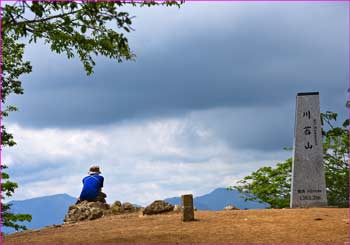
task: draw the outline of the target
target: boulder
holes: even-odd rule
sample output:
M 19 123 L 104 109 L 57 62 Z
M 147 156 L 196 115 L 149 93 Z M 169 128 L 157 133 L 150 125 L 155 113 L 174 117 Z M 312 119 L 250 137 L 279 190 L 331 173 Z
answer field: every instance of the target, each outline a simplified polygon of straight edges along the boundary
M 240 210 L 240 209 L 232 205 L 229 205 L 225 207 L 224 210 Z
M 118 201 L 115 201 L 112 205 L 111 203 L 111 208 L 114 207 L 121 207 L 122 206 L 121 202 L 117 200 Z
M 93 220 L 99 218 L 103 216 L 105 211 L 109 210 L 109 205 L 104 203 L 98 202 L 92 202 L 84 201 L 80 203 L 69 207 L 68 212 L 65 217 L 64 220 L 65 223 L 74 223 L 80 221 L 89 220 Z
M 123 203 L 123 204 L 119 201 L 115 201 L 110 207 L 110 213 L 115 214 L 120 214 L 136 212 L 140 210 L 140 207 L 138 207 L 128 202 Z
M 143 214 L 149 215 L 158 214 L 166 212 L 169 212 L 174 210 L 174 206 L 166 202 L 160 200 L 156 200 L 148 206 L 143 210 Z
M 137 208 L 135 206 L 128 202 L 126 202 L 122 204 L 122 211 L 127 212 L 132 212 L 136 211 Z
M 120 213 L 122 210 L 122 206 L 121 202 L 117 200 L 118 201 L 115 201 L 112 205 L 111 203 L 110 209 L 111 207 L 111 211 L 113 214 Z

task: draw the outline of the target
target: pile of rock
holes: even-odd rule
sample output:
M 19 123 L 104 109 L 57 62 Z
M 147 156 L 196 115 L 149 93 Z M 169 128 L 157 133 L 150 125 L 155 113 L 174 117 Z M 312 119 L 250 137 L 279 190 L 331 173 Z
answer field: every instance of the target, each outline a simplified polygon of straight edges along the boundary
M 110 205 L 99 202 L 92 202 L 84 201 L 80 203 L 75 205 L 70 206 L 68 212 L 65 217 L 64 220 L 65 223 L 72 223 L 85 220 L 93 220 L 102 217 L 107 210 L 108 210 Z
M 143 210 L 143 214 L 146 215 L 161 214 L 159 213 L 169 212 L 174 210 L 174 206 L 164 201 L 160 200 L 156 200 L 148 206 Z
M 140 207 L 137 207 L 127 202 L 122 204 L 120 201 L 115 201 L 111 206 L 107 204 L 99 202 L 92 202 L 84 201 L 78 204 L 70 206 L 64 220 L 65 223 L 74 223 L 80 221 L 89 220 L 93 220 L 105 216 L 110 215 L 130 213 L 136 212 L 140 211 Z
M 92 202 L 84 201 L 74 205 L 70 206 L 68 212 L 65 217 L 64 220 L 65 223 L 74 223 L 79 221 L 92 220 L 105 216 L 123 214 L 134 213 L 142 211 L 142 215 L 149 215 L 158 214 L 166 212 L 174 211 L 174 206 L 166 202 L 159 200 L 155 201 L 145 208 L 143 208 L 134 205 L 128 202 L 122 203 L 120 201 L 116 201 L 110 205 L 104 203 L 98 202 Z M 180 211 L 182 207 L 178 206 L 178 210 Z
M 240 209 L 232 205 L 229 205 L 225 207 L 224 210 L 240 210 Z
M 111 205 L 110 210 L 112 214 L 118 214 L 127 213 L 138 212 L 141 208 L 134 205 L 128 202 L 123 203 L 123 205 L 120 201 L 116 201 Z

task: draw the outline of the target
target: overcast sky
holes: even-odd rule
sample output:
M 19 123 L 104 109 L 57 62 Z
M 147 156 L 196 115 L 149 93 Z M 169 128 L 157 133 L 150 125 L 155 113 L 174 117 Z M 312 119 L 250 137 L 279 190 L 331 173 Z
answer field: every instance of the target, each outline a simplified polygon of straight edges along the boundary
M 33 73 L 22 77 L 25 95 L 11 97 L 9 101 L 19 107 L 19 112 L 13 113 L 5 122 L 13 133 L 18 144 L 10 149 L 4 149 L 3 156 L 13 180 L 20 184 L 13 199 L 20 199 L 62 193 L 78 196 L 82 187 L 81 181 L 92 163 L 100 165 L 105 179 L 105 189 L 109 202 L 116 200 L 128 201 L 144 205 L 154 200 L 189 193 L 202 195 L 218 187 L 226 187 L 262 166 L 273 165 L 291 156 L 291 152 L 284 151 L 283 147 L 291 147 L 293 143 L 295 97 L 298 92 L 320 91 L 321 111 L 331 110 L 339 113 L 342 120 L 346 117 L 345 105 L 348 74 L 348 3 L 236 3 L 187 2 L 179 9 L 175 7 L 129 8 L 130 13 L 136 16 L 134 23 L 135 32 L 128 35 L 130 46 L 137 56 L 136 61 L 121 63 L 101 57 L 96 58 L 95 73 L 88 77 L 78 59 L 67 60 L 65 56 L 51 53 L 49 47 L 41 43 L 27 46 L 25 57 L 33 63 Z

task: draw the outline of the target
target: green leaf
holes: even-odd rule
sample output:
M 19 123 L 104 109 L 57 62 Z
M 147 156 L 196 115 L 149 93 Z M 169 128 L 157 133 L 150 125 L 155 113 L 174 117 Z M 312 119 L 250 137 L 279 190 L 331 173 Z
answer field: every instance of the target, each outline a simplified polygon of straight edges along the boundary
M 84 33 L 85 33 L 87 28 L 86 29 L 86 25 L 82 25 L 84 26 L 81 26 L 81 32 Z

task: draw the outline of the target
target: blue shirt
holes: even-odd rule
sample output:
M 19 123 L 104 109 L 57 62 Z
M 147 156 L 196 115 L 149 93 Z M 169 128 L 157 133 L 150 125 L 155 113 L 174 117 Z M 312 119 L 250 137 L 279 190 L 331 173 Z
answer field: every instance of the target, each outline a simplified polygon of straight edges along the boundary
M 88 176 L 87 176 L 82 180 L 83 184 L 83 188 L 81 193 L 80 196 L 80 200 L 86 200 L 91 201 L 95 199 L 98 195 L 101 187 L 102 188 L 103 187 L 104 177 L 97 174 L 93 174 Z

